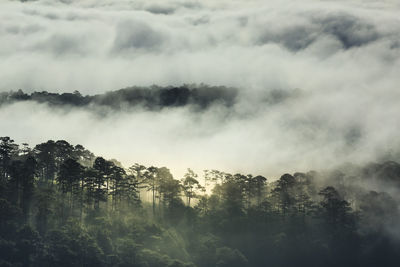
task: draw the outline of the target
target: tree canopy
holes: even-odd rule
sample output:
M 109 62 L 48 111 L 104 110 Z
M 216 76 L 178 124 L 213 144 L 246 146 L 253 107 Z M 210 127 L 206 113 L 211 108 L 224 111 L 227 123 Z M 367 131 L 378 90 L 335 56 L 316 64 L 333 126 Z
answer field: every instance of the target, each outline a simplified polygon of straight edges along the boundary
M 200 266 L 399 266 L 398 253 L 400 246 L 397 229 L 400 217 L 398 200 L 390 192 L 398 192 L 400 179 L 399 164 L 392 162 L 371 164 L 352 172 L 350 176 L 343 172 L 335 171 L 324 174 L 315 172 L 286 174 L 277 179 L 257 175 L 236 173 L 232 174 L 216 170 L 205 170 L 203 178 L 190 169 L 179 179 L 175 179 L 167 167 L 145 166 L 138 163 L 125 169 L 117 160 L 109 160 L 95 155 L 81 145 L 71 145 L 66 140 L 48 141 L 30 148 L 27 144 L 18 145 L 9 137 L 0 137 L 0 266 Z M 367 190 L 366 183 L 376 186 L 376 190 Z M 380 191 L 390 184 L 390 190 Z

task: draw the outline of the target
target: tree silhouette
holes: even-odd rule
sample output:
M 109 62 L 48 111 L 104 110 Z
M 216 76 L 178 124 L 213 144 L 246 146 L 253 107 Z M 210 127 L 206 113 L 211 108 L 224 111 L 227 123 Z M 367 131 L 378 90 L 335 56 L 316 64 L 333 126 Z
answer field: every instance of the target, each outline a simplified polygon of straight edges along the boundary
M 74 146 L 63 140 L 45 142 L 32 149 L 27 145 L 19 146 L 8 137 L 2 137 L 0 145 L 0 168 L 1 174 L 0 203 L 0 266 L 135 266 L 139 267 L 162 266 L 202 267 L 213 266 L 389 266 L 397 267 L 400 243 L 395 234 L 400 217 L 399 204 L 396 194 L 398 164 L 393 162 L 370 165 L 349 170 L 351 176 L 343 170 L 320 174 L 316 172 L 285 174 L 276 180 L 268 181 L 265 177 L 239 173 L 233 174 L 215 170 L 205 172 L 205 185 L 214 187 L 206 194 L 193 171 L 189 169 L 181 181 L 174 178 L 168 167 L 147 167 L 136 163 L 127 170 L 117 161 L 95 156 L 81 145 Z M 139 199 L 139 188 L 145 188 L 151 198 L 149 202 Z M 369 191 L 367 187 L 376 187 L 376 191 Z
M 202 187 L 197 179 L 195 179 L 199 176 L 192 171 L 194 170 L 188 169 L 184 176 L 185 177 L 181 180 L 184 193 L 187 198 L 188 204 L 190 207 L 191 203 L 191 199 L 197 197 L 197 192 L 203 190 L 203 187 Z
M 273 191 L 273 192 L 277 199 L 278 205 L 279 210 L 282 212 L 284 218 L 286 216 L 288 212 L 294 204 L 295 202 L 295 198 L 293 192 L 296 182 L 295 178 L 291 175 L 289 174 L 285 174 L 280 177 L 280 178 L 277 183 L 277 185 Z

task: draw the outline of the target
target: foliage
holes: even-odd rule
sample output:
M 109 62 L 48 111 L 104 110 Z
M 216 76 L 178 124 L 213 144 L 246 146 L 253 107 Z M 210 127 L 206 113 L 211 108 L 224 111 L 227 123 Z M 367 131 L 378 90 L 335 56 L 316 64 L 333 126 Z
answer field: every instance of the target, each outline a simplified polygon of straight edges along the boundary
M 98 157 L 80 145 L 74 146 L 63 140 L 46 142 L 37 145 L 32 149 L 25 143 L 21 149 L 10 137 L 0 137 L 0 266 L 137 266 L 141 267 L 238 266 L 398 266 L 398 254 L 400 243 L 398 238 L 399 204 L 388 192 L 368 191 L 358 184 L 372 176 L 376 185 L 381 178 L 383 186 L 391 183 L 394 192 L 400 178 L 396 162 L 371 165 L 358 171 L 358 176 L 346 177 L 346 173 L 334 172 L 319 180 L 317 172 L 285 174 L 275 181 L 268 182 L 266 177 L 240 174 L 230 174 L 215 170 L 205 170 L 203 187 L 201 178 L 190 168 L 181 180 L 174 179 L 168 168 L 136 164 L 126 169 L 117 161 Z M 212 186 L 211 195 L 206 194 Z

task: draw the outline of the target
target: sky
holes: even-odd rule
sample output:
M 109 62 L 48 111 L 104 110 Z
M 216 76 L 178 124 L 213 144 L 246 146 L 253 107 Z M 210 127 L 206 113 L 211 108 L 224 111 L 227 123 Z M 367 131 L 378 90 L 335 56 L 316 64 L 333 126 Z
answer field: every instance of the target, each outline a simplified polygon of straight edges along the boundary
M 237 103 L 231 107 L 215 106 L 200 112 L 194 112 L 188 107 L 161 110 L 157 112 L 140 109 L 110 112 L 102 116 L 85 109 L 57 108 L 35 103 L 17 103 L 0 107 L 0 135 L 12 137 L 18 143 L 26 142 L 32 145 L 52 139 L 64 139 L 73 144 L 82 144 L 97 155 L 120 160 L 126 167 L 136 162 L 147 165 L 168 166 L 178 179 L 189 167 L 200 173 L 204 169 L 218 169 L 223 171 L 249 173 L 275 177 L 285 172 L 303 171 L 335 167 L 348 162 L 359 164 L 380 160 L 399 160 L 400 154 L 399 128 L 400 92 L 400 3 L 396 1 L 355 1 L 351 0 L 325 1 L 209 0 L 195 1 L 67 0 L 40 0 L 27 2 L 11 1 L 0 1 L 0 92 L 22 89 L 26 91 L 72 92 L 78 90 L 83 94 L 97 94 L 130 86 L 201 84 L 238 88 Z M 286 97 L 281 98 L 271 97 L 278 91 Z

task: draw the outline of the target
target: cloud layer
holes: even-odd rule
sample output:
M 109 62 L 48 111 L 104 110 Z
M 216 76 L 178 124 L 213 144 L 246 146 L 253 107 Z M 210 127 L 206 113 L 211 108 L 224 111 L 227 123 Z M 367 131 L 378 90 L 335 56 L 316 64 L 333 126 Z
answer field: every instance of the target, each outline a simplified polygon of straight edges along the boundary
M 2 2 L 0 10 L 0 91 L 23 89 L 28 92 L 43 90 L 55 92 L 72 92 L 77 89 L 83 94 L 96 94 L 134 85 L 147 86 L 154 84 L 162 86 L 201 83 L 239 88 L 236 105 L 229 107 L 215 106 L 201 113 L 193 113 L 189 108 L 169 109 L 157 113 L 140 110 L 133 112 L 113 112 L 102 118 L 86 110 L 54 109 L 44 104 L 30 103 L 18 103 L 0 108 L 1 135 L 12 135 L 17 141 L 33 143 L 50 139 L 62 138 L 84 145 L 98 154 L 121 159 L 127 164 L 138 162 L 171 166 L 179 174 L 187 167 L 200 169 L 209 168 L 274 175 L 286 171 L 330 167 L 347 161 L 362 162 L 384 158 L 399 159 L 398 118 L 400 98 L 399 84 L 400 52 L 399 5 L 389 1 L 238 1 L 154 1 L 104 0 L 66 1 L 43 0 L 21 3 L 16 1 Z

